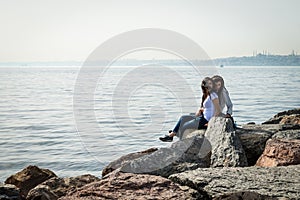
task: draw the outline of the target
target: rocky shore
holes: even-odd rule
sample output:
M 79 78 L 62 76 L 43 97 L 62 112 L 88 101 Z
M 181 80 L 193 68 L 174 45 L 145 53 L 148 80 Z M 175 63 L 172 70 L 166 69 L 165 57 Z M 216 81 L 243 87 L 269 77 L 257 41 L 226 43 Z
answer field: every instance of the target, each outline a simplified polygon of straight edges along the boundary
M 219 199 L 300 199 L 300 108 L 281 112 L 262 124 L 256 124 L 250 123 L 235 130 L 230 120 L 221 117 L 213 118 L 209 123 L 207 130 L 186 130 L 182 140 L 173 143 L 171 147 L 161 148 L 153 148 L 125 155 L 107 165 L 102 171 L 102 179 L 88 174 L 75 177 L 59 178 L 55 173 L 48 169 L 42 169 L 36 166 L 29 166 L 7 178 L 4 183 L 0 183 L 0 200 L 24 199 L 37 200 L 53 200 L 60 199 L 64 200 L 83 199 Z

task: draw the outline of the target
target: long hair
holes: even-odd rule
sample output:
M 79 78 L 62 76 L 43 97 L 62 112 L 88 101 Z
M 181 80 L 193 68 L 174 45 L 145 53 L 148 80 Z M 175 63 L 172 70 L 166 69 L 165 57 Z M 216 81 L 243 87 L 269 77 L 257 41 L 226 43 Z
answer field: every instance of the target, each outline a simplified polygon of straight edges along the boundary
M 212 78 L 208 77 L 205 77 L 202 82 L 201 85 L 202 92 L 203 94 L 202 96 L 201 107 L 203 107 L 203 104 L 205 100 L 209 95 L 210 97 L 210 94 L 208 86 L 208 82 L 211 81 L 213 84 L 213 82 Z
M 226 90 L 224 80 L 221 76 L 217 75 L 214 75 L 212 78 L 214 86 L 217 82 L 221 82 L 221 87 L 218 92 L 216 90 L 215 92 L 217 93 L 219 100 L 219 104 L 220 102 L 221 107 L 225 106 L 225 99 L 223 90 L 227 91 L 227 88 Z

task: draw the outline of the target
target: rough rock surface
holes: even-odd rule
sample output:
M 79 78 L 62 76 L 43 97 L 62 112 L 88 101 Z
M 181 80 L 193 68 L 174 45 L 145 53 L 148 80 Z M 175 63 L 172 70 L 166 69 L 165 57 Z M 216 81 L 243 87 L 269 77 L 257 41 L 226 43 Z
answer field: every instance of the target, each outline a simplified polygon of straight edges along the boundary
M 7 184 L 14 184 L 18 189 L 19 187 L 21 196 L 25 198 L 26 197 L 28 192 L 33 188 L 44 181 L 56 176 L 53 172 L 47 169 L 42 169 L 36 166 L 31 166 L 31 165 L 27 167 L 6 179 L 5 182 Z
M 104 176 L 119 168 L 127 162 L 142 157 L 142 156 L 150 154 L 157 150 L 157 148 L 151 148 L 144 151 L 132 153 L 125 155 L 113 161 L 107 166 L 102 170 L 102 176 Z
M 94 176 L 87 174 L 88 175 L 83 175 L 75 177 L 60 178 L 56 177 L 49 179 L 38 185 L 34 188 L 30 190 L 26 198 L 30 200 L 39 199 L 55 200 L 56 199 L 67 194 L 67 192 L 74 191 L 74 190 L 84 186 L 84 185 L 97 181 L 101 180 L 100 179 Z
M 274 127 L 274 125 L 247 125 L 242 128 L 237 129 L 236 132 L 241 140 L 242 146 L 245 152 L 249 166 L 251 166 L 255 165 L 258 159 L 264 151 L 266 142 L 279 128 L 278 126 Z
M 283 123 L 285 122 L 285 120 L 281 122 L 282 119 L 287 116 L 296 115 L 300 115 L 300 108 L 296 108 L 298 109 L 294 109 L 286 111 L 280 112 L 270 119 L 265 122 L 262 123 L 265 124 L 279 124 L 280 122 Z
M 205 137 L 207 138 L 210 143 L 212 147 L 211 156 L 211 167 L 229 167 L 246 166 L 248 165 L 246 156 L 240 140 L 233 127 L 232 121 L 229 119 L 221 117 L 213 117 L 209 122 L 207 130 L 205 133 Z
M 300 125 L 300 114 L 296 114 L 298 115 L 292 115 L 284 116 L 279 123 L 280 124 L 289 124 L 296 125 Z
M 264 124 L 262 125 L 245 125 L 241 128 L 237 128 L 236 132 L 239 136 L 243 146 L 245 152 L 247 157 L 249 166 L 255 165 L 257 163 L 256 162 L 263 152 L 265 148 L 266 141 L 271 138 L 284 139 L 300 139 L 300 129 L 297 129 L 297 126 L 293 125 L 291 126 L 276 124 Z
M 298 130 L 289 130 L 279 131 L 275 133 L 272 137 L 272 138 L 281 139 L 300 139 L 300 129 L 296 129 Z
M 4 184 L 0 183 L 0 200 L 20 200 L 21 198 L 21 196 L 19 194 L 19 190 L 15 185 L 9 184 Z
M 281 166 L 300 164 L 300 140 L 275 139 L 271 139 L 267 141 L 265 149 L 263 153 L 258 160 L 256 164 L 258 166 L 266 167 Z
M 205 141 L 204 137 L 195 136 L 193 137 L 175 142 L 170 146 L 172 147 L 161 148 L 151 154 L 147 155 L 126 163 L 119 169 L 123 172 L 136 173 L 142 173 L 146 174 L 159 175 L 167 178 L 170 174 L 177 173 L 190 169 L 201 167 L 209 167 L 209 157 L 210 147 L 207 147 L 204 145 Z
M 121 173 L 116 170 L 112 174 L 112 175 L 100 181 L 89 184 L 75 191 L 69 193 L 65 196 L 60 198 L 60 200 L 66 200 L 89 199 L 131 199 L 170 199 L 200 199 L 202 198 L 198 192 L 188 187 L 184 187 L 174 183 L 168 179 L 162 177 L 150 175 L 143 174 Z
M 178 174 L 174 174 L 169 177 L 173 181 L 182 185 L 186 185 L 197 190 L 201 193 L 206 192 L 210 197 L 215 198 L 226 193 L 232 193 L 244 191 L 255 192 L 272 197 L 284 197 L 290 199 L 300 199 L 300 165 L 291 165 L 289 166 L 283 166 L 266 168 L 253 166 L 249 167 L 235 167 L 213 168 L 200 168 L 195 170 L 183 172 Z
M 204 136 L 204 135 L 206 131 L 205 129 L 196 130 L 194 129 L 188 129 L 185 131 L 184 132 L 182 136 L 182 139 L 186 139 L 190 138 L 194 136 Z
M 247 131 L 259 131 L 265 133 L 270 134 L 272 135 L 278 131 L 282 130 L 282 125 L 278 124 L 261 124 L 263 125 L 257 124 L 253 124 L 255 125 L 243 125 L 242 128 L 243 129 Z M 238 128 L 237 130 L 239 130 Z
M 241 192 L 228 193 L 220 195 L 217 197 L 213 198 L 213 200 L 279 200 L 278 198 L 274 197 L 270 197 L 266 195 L 260 194 L 255 192 L 247 191 L 239 191 Z

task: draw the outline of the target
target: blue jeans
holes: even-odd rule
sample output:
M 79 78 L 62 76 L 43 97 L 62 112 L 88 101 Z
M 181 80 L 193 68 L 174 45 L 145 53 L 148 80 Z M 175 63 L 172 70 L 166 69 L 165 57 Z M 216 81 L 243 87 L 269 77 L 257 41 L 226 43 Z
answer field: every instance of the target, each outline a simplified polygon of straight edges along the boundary
M 176 135 L 178 138 L 179 136 L 180 140 L 185 130 L 190 129 L 205 129 L 208 127 L 204 126 L 204 125 L 209 122 L 205 119 L 203 115 L 195 117 L 197 116 L 193 115 L 184 115 L 179 118 L 179 119 L 173 130 L 173 131 Z

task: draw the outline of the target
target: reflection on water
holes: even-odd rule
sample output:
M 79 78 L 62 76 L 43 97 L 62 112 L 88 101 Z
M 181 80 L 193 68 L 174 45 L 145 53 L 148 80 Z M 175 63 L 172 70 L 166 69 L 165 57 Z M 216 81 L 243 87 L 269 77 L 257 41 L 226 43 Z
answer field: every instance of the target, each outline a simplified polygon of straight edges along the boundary
M 157 138 L 172 128 L 181 114 L 196 111 L 195 104 L 181 105 L 182 101 L 200 102 L 201 91 L 199 86 L 201 80 L 206 74 L 198 74 L 188 67 L 178 66 L 173 68 L 191 88 L 192 94 L 186 93 L 178 97 L 186 89 L 186 85 L 171 76 L 169 71 L 153 71 L 152 77 L 158 76 L 164 81 L 169 81 L 170 87 L 164 87 L 160 83 L 142 85 L 133 91 L 128 91 L 124 81 L 134 81 L 124 79 L 125 75 L 132 71 L 134 67 L 114 67 L 107 71 L 105 76 L 99 82 L 95 91 L 93 111 L 98 124 L 97 128 L 90 130 L 88 134 L 78 134 L 73 112 L 73 91 L 79 67 L 18 67 L 0 68 L 0 130 L 1 137 L 0 144 L 0 181 L 4 181 L 6 177 L 30 164 L 34 164 L 53 170 L 60 176 L 71 176 L 88 173 L 100 176 L 102 167 L 113 159 L 130 152 L 144 149 L 155 146 L 165 146 L 170 144 L 161 143 Z M 300 79 L 299 75 L 300 67 L 226 67 L 217 69 L 217 73 L 223 76 L 234 105 L 234 117 L 238 125 L 252 121 L 261 123 L 280 111 L 300 107 L 299 99 Z M 87 115 L 86 123 L 95 123 Z M 147 78 L 148 72 L 141 78 Z

